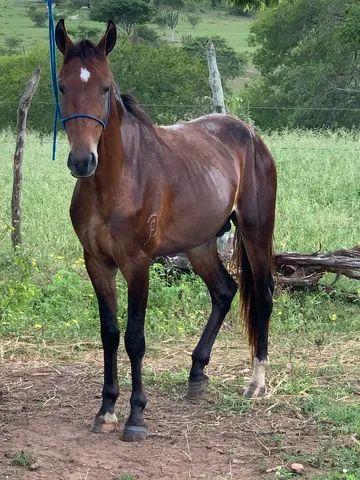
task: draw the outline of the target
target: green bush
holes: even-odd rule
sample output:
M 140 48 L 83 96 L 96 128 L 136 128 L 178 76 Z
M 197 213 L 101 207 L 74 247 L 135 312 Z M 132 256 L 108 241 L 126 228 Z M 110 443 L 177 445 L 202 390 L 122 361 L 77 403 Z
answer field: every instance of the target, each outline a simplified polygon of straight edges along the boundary
M 155 48 L 143 43 L 134 44 L 128 40 L 120 43 L 111 56 L 111 63 L 115 79 L 119 86 L 121 91 L 134 94 L 142 105 L 151 105 L 147 110 L 155 122 L 160 123 L 174 122 L 179 119 L 187 119 L 207 112 L 208 102 L 204 99 L 210 93 L 207 81 L 207 68 L 201 61 L 190 57 L 187 52 L 167 46 Z M 52 130 L 53 108 L 54 103 L 51 88 L 49 67 L 48 48 L 40 46 L 26 55 L 0 57 L 0 101 L 6 102 L 7 108 L 0 109 L 0 129 L 16 126 L 16 109 L 25 86 L 36 66 L 41 66 L 41 77 L 40 84 L 29 113 L 29 127 L 44 132 L 48 132 Z
M 27 13 L 30 19 L 31 19 L 35 26 L 40 27 L 44 27 L 46 24 L 48 16 L 46 9 L 42 7 L 38 8 L 34 6 L 30 6 L 27 10 Z
M 145 43 L 153 47 L 157 47 L 164 43 L 159 35 L 154 29 L 147 25 L 136 25 L 132 37 L 133 42 L 140 43 Z

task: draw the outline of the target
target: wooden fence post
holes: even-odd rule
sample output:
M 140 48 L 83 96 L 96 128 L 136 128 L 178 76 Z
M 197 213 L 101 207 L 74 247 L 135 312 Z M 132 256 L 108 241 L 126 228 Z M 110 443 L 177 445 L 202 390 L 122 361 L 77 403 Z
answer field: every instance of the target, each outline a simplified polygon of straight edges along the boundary
M 212 91 L 213 97 L 213 101 L 216 113 L 226 113 L 223 90 L 220 73 L 218 69 L 215 49 L 214 45 L 212 41 L 210 41 L 207 46 L 207 57 L 209 73 L 209 83 Z
M 19 103 L 17 114 L 17 133 L 16 148 L 14 156 L 13 173 L 13 186 L 11 207 L 12 223 L 13 229 L 11 233 L 11 237 L 13 248 L 15 248 L 20 245 L 22 241 L 21 232 L 21 207 L 22 185 L 22 173 L 23 157 L 26 135 L 26 128 L 28 112 L 33 97 L 38 87 L 40 76 L 40 68 L 37 68 L 33 73 L 26 87 L 23 95 Z

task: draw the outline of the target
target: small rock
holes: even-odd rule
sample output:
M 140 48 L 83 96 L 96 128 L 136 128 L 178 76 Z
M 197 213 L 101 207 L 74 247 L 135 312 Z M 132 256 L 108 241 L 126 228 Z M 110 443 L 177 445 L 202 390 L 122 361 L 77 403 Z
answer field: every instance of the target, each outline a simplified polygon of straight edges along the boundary
M 40 465 L 39 464 L 35 462 L 35 463 L 32 464 L 27 468 L 31 471 L 35 471 L 40 469 Z
M 305 469 L 303 465 L 299 463 L 293 463 L 292 465 L 291 463 L 291 468 L 292 472 L 293 472 L 298 475 L 303 475 L 305 473 Z

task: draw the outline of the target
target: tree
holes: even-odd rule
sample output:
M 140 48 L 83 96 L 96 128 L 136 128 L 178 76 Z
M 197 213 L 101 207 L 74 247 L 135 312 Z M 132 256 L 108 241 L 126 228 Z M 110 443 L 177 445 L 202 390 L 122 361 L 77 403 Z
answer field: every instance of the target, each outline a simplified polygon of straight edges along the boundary
M 28 6 L 27 13 L 30 18 L 36 27 L 42 27 L 46 25 L 47 20 L 48 16 L 47 12 L 45 8 L 37 7 L 33 5 L 29 7 Z
M 288 0 L 231 0 L 228 2 L 232 5 L 237 6 L 243 9 L 243 11 L 264 10 L 269 7 L 273 7 L 278 5 L 281 4 L 286 4 L 284 3 Z
M 267 9 L 266 14 L 261 14 L 251 28 L 251 44 L 256 47 L 253 62 L 263 76 L 246 88 L 245 97 L 250 106 L 251 117 L 263 128 L 299 127 L 314 128 L 323 128 L 352 127 L 360 124 L 359 111 L 360 89 L 360 65 L 358 60 L 360 52 L 359 36 L 360 10 L 358 0 L 341 1 L 337 0 L 295 0 Z M 251 108 L 252 105 L 266 108 Z
M 192 14 L 189 14 L 187 17 L 188 21 L 192 26 L 194 28 L 198 25 L 201 20 L 200 16 Z
M 122 27 L 129 37 L 132 33 L 135 25 L 144 23 L 151 20 L 153 13 L 153 9 L 147 0 L 101 0 L 93 5 L 90 11 L 90 19 L 98 21 L 106 21 L 110 18 Z
M 175 43 L 175 38 L 176 28 L 179 20 L 180 10 L 184 5 L 184 0 L 156 0 L 156 6 L 163 11 L 163 17 L 164 15 L 166 25 L 171 29 L 172 34 L 171 41 Z
M 208 42 L 211 40 L 215 46 L 218 66 L 221 75 L 224 80 L 238 77 L 242 73 L 246 63 L 246 61 L 244 57 L 236 52 L 233 48 L 229 46 L 225 39 L 219 36 L 213 36 L 209 37 L 205 36 L 193 37 L 183 37 L 183 47 L 191 56 L 196 57 L 206 65 L 207 64 L 206 55 L 206 50 Z

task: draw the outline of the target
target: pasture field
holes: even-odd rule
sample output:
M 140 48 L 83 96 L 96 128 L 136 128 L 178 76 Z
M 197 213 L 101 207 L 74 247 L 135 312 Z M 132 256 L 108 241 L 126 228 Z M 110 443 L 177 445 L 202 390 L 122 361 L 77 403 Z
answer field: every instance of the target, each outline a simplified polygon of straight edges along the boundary
M 252 20 L 245 17 L 238 17 L 229 15 L 225 10 L 219 10 L 213 11 L 209 9 L 196 14 L 200 20 L 199 24 L 195 28 L 188 22 L 188 12 L 181 12 L 178 25 L 176 32 L 176 42 L 180 42 L 183 35 L 203 36 L 204 35 L 220 35 L 225 38 L 234 49 L 239 52 L 252 51 L 247 42 L 247 38 Z M 31 20 L 26 13 L 26 8 L 30 5 L 37 3 L 35 0 L 0 0 L 0 46 L 3 46 L 6 37 L 17 37 L 24 41 L 24 48 L 27 50 L 33 47 L 35 41 L 43 42 L 48 40 L 48 30 L 47 26 L 41 27 L 34 26 Z M 68 30 L 75 29 L 80 25 L 99 26 L 98 22 L 89 21 L 87 10 L 81 9 L 74 14 L 79 18 L 67 19 L 66 22 Z M 170 29 L 167 27 L 157 27 L 155 24 L 154 27 L 163 38 L 164 40 L 171 41 Z M 56 10 L 61 14 L 61 7 Z
M 59 138 L 57 162 L 51 162 L 51 139 L 32 133 L 27 138 L 24 172 L 23 224 L 24 246 L 16 253 L 11 251 L 9 227 L 12 163 L 15 141 L 11 132 L 1 132 L 0 137 L 1 153 L 0 180 L 0 478 L 18 479 L 127 480 L 139 479 L 286 480 L 294 477 L 290 470 L 292 461 L 305 465 L 305 478 L 317 480 L 356 480 L 360 478 L 360 317 L 360 290 L 358 282 L 339 279 L 331 294 L 321 290 L 302 292 L 276 291 L 270 338 L 269 397 L 261 401 L 248 401 L 240 395 L 251 368 L 248 349 L 238 321 L 238 306 L 235 302 L 217 341 L 209 368 L 210 386 L 207 396 L 196 404 L 183 400 L 191 355 L 209 311 L 208 295 L 201 281 L 192 274 L 181 276 L 156 264 L 151 271 L 151 289 L 146 325 L 148 349 L 144 365 L 149 404 L 146 418 L 150 429 L 150 438 L 144 444 L 123 444 L 116 433 L 106 436 L 89 434 L 88 428 L 98 407 L 102 380 L 102 355 L 95 298 L 84 269 L 80 248 L 69 221 L 68 211 L 74 180 L 66 169 L 67 143 L 63 137 Z M 359 132 L 299 132 L 270 133 L 264 137 L 277 162 L 279 186 L 275 243 L 277 251 L 326 251 L 358 244 L 360 236 L 360 206 Z M 120 350 L 120 376 L 121 393 L 118 403 L 120 422 L 126 418 L 130 385 L 129 366 L 122 346 Z M 118 278 L 119 320 L 123 332 L 126 318 L 126 292 L 123 280 Z M 330 283 L 335 279 L 330 274 L 324 281 Z M 28 470 L 36 462 L 35 472 Z

